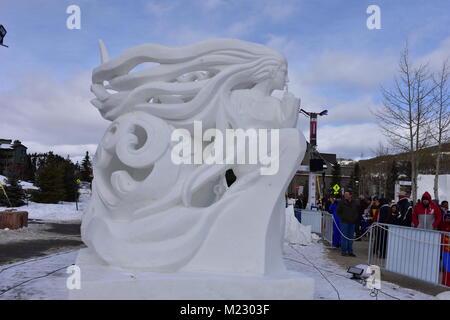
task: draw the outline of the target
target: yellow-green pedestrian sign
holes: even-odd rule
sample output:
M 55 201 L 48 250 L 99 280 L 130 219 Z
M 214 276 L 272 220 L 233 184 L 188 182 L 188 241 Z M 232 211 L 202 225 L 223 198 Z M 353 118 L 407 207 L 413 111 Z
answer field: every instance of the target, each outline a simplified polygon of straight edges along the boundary
M 337 184 L 336 184 L 331 188 L 334 190 L 334 194 L 336 195 L 339 194 L 339 190 L 342 188 Z
M 79 179 L 77 179 L 76 182 L 79 183 L 82 181 Z

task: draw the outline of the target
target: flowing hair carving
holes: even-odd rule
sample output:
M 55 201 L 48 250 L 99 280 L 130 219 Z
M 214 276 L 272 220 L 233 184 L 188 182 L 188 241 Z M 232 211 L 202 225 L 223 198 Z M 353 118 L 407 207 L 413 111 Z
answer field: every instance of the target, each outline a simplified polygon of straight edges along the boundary
M 232 128 L 235 124 L 230 97 L 231 91 L 237 89 L 247 89 L 270 77 L 274 71 L 286 62 L 283 56 L 276 51 L 263 46 L 234 39 L 215 39 L 198 43 L 191 46 L 175 48 L 152 44 L 145 44 L 128 50 L 120 56 L 97 67 L 93 73 L 93 91 L 98 97 L 91 102 L 100 110 L 103 117 L 112 121 L 122 114 L 135 110 L 141 110 L 163 119 L 175 127 L 191 130 L 194 120 L 203 121 L 203 128 L 220 127 L 228 125 L 223 123 L 211 123 L 211 118 L 217 121 L 217 117 L 210 117 L 211 113 L 219 114 L 224 110 Z M 203 71 L 205 78 L 196 81 L 182 82 L 182 76 Z M 137 66 L 146 62 L 158 63 L 160 65 L 132 73 L 128 73 Z M 118 91 L 111 95 L 106 89 Z M 104 86 L 105 81 L 109 82 L 108 86 Z

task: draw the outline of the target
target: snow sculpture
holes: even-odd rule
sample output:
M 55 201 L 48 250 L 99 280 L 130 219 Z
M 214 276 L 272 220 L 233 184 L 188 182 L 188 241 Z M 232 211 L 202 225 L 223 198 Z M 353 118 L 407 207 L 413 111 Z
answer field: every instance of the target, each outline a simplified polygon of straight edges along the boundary
M 285 90 L 287 79 L 287 62 L 280 53 L 261 45 L 232 39 L 214 39 L 184 47 L 174 48 L 153 44 L 144 44 L 128 50 L 116 58 L 109 60 L 106 48 L 100 41 L 102 64 L 93 70 L 91 90 L 97 96 L 92 102 L 104 118 L 112 122 L 98 146 L 94 164 L 94 178 L 91 202 L 83 218 L 82 237 L 87 246 L 107 265 L 142 272 L 171 273 L 200 272 L 265 276 L 286 273 L 282 258 L 282 248 L 284 229 L 284 191 L 304 155 L 306 144 L 305 138 L 296 128 L 299 100 L 286 90 L 281 100 L 271 96 L 273 90 Z M 195 136 L 195 121 L 201 122 L 203 130 L 216 129 L 223 132 L 227 129 L 279 129 L 278 172 L 273 175 L 261 175 L 262 164 L 216 164 L 175 164 L 171 156 L 176 143 L 170 137 L 175 129 L 185 129 L 194 144 L 203 138 Z M 200 141 L 206 155 L 210 155 L 217 140 Z M 228 188 L 225 178 L 226 171 L 232 169 L 237 180 Z M 149 62 L 155 65 L 132 72 L 133 68 Z

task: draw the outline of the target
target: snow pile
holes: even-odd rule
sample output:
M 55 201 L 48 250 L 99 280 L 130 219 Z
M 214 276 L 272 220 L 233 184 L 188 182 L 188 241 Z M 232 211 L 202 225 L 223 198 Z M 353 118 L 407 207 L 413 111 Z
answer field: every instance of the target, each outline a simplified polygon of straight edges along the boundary
M 312 241 L 311 226 L 305 226 L 299 223 L 299 222 L 295 216 L 293 206 L 287 206 L 285 213 L 286 220 L 285 227 L 285 240 L 288 244 L 305 245 L 309 245 Z
M 342 166 L 346 166 L 353 165 L 354 164 L 354 160 L 350 159 L 337 159 L 337 162 L 340 163 L 338 164 Z
M 288 198 L 288 205 L 294 205 L 296 201 L 296 199 L 290 198 Z
M 49 221 L 77 221 L 81 220 L 82 215 L 83 211 L 86 207 L 90 199 L 90 190 L 80 189 L 80 196 L 78 204 L 78 211 L 76 208 L 76 202 L 61 202 L 57 204 L 50 204 L 30 202 L 26 205 L 21 207 L 13 208 L 22 211 L 28 211 L 28 219 L 37 219 Z M 0 211 L 11 208 L 0 207 Z
M 39 189 L 39 188 L 35 186 L 31 183 L 26 181 L 21 181 L 20 179 L 19 183 L 22 187 L 24 189 L 32 189 L 36 190 Z M 7 181 L 7 177 L 0 175 L 0 184 L 5 185 Z
M 450 300 L 450 291 L 446 291 L 441 293 L 437 295 L 436 294 L 436 299 L 441 300 Z

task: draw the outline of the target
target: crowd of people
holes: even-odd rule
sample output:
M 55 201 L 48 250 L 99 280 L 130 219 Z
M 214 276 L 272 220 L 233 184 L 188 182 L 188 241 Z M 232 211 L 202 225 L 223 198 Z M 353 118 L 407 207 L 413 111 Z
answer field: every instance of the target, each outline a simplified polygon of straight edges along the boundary
M 387 247 L 388 227 L 381 225 L 371 225 L 377 223 L 439 231 L 450 232 L 450 213 L 448 201 L 438 202 L 432 199 L 431 195 L 426 191 L 415 205 L 408 198 L 407 193 L 400 192 L 398 202 L 375 196 L 370 198 L 362 196 L 357 199 L 352 199 L 352 193 L 347 191 L 342 199 L 341 195 L 327 197 L 321 201 L 322 210 L 327 210 L 334 218 L 332 246 L 340 249 L 343 256 L 355 257 L 353 250 L 353 241 L 360 241 L 370 227 L 374 227 L 372 253 L 382 259 L 386 259 Z M 443 284 L 450 286 L 450 235 L 443 233 L 442 238 L 442 252 Z M 297 207 L 303 206 L 303 199 L 299 199 L 296 203 Z

